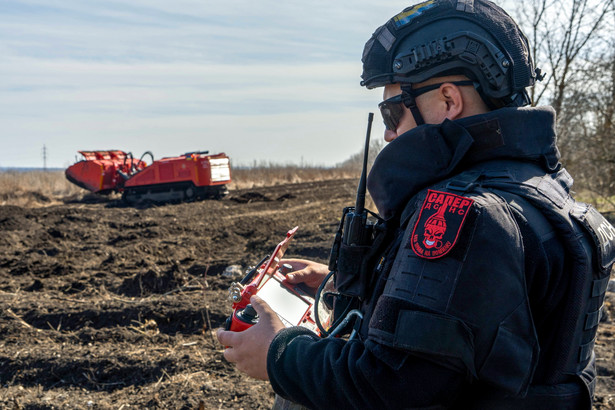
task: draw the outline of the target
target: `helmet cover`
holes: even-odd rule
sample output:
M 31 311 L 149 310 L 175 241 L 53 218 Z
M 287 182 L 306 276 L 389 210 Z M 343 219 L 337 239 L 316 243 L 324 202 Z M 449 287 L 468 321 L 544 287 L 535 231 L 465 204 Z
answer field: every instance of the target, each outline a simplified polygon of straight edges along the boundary
M 512 18 L 501 8 L 486 0 L 429 0 L 407 8 L 376 30 L 365 46 L 362 59 L 363 65 L 362 84 L 370 89 L 393 83 L 409 84 L 421 82 L 434 77 L 455 74 L 464 74 L 476 82 L 480 93 L 490 98 L 504 100 L 506 105 L 527 105 L 528 99 L 524 88 L 534 84 L 538 76 L 529 52 L 527 39 Z

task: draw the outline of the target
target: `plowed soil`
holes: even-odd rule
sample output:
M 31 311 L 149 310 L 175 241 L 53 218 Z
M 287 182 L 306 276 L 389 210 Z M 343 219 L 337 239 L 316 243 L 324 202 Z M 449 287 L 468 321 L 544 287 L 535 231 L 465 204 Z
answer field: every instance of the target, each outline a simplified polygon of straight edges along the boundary
M 233 408 L 268 409 L 274 400 L 269 384 L 246 378 L 223 359 L 221 347 L 211 333 L 222 324 L 231 311 L 227 295 L 229 284 L 273 249 L 291 227 L 300 226 L 286 255 L 325 261 L 343 207 L 353 204 L 357 180 L 345 180 L 286 185 L 233 191 L 226 199 L 142 207 L 126 207 L 116 199 L 87 196 L 65 199 L 63 204 L 36 208 L 0 206 L 0 409 L 205 409 Z M 613 293 L 608 293 L 608 313 L 596 343 L 598 362 L 597 409 L 615 409 L 615 310 Z

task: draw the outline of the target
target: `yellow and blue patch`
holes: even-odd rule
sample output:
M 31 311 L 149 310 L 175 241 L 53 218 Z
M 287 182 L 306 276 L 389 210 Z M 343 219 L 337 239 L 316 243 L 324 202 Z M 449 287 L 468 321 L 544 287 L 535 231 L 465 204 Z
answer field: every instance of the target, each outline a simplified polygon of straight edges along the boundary
M 420 16 L 423 12 L 436 6 L 435 0 L 431 0 L 416 5 L 409 9 L 404 11 L 393 17 L 393 21 L 397 29 L 411 22 L 415 18 Z

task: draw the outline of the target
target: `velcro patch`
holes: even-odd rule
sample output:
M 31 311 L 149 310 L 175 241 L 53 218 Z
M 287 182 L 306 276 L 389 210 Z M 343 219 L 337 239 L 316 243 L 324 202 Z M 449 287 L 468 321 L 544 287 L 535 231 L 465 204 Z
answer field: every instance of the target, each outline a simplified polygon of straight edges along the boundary
M 467 215 L 474 201 L 472 199 L 450 193 L 437 191 L 429 190 L 410 238 L 410 244 L 413 251 L 420 257 L 428 259 L 436 259 L 444 256 L 452 249 L 456 242 Z

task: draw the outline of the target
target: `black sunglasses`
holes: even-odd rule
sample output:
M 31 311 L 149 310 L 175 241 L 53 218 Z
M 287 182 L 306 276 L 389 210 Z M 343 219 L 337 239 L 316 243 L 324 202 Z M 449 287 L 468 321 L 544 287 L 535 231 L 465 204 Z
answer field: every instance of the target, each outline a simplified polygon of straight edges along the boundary
M 386 129 L 394 131 L 396 130 L 400 120 L 404 113 L 404 108 L 402 104 L 409 108 L 415 105 L 415 98 L 425 93 L 439 88 L 444 82 L 421 87 L 416 89 L 412 89 L 404 86 L 402 93 L 383 101 L 378 104 Z M 459 81 L 445 82 L 460 86 L 474 85 L 474 82 L 470 80 L 465 80 L 463 81 Z

